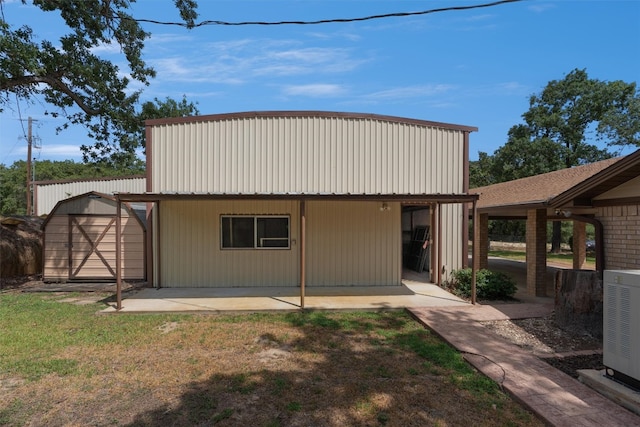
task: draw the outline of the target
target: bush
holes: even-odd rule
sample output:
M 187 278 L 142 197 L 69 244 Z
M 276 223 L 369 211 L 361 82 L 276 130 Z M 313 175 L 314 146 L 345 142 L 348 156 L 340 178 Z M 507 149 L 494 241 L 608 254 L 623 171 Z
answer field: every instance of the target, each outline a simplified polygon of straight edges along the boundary
M 517 286 L 514 280 L 506 274 L 485 269 L 481 269 L 476 272 L 476 291 L 478 299 L 489 300 L 502 300 L 511 299 L 517 290 Z M 448 290 L 461 297 L 470 298 L 471 294 L 472 271 L 470 268 L 452 271 L 451 279 L 445 282 L 445 286 Z

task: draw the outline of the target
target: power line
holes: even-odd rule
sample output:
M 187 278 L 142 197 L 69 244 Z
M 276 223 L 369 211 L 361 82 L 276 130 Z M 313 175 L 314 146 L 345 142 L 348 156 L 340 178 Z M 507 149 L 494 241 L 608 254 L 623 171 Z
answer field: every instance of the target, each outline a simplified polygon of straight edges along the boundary
M 147 19 L 136 19 L 129 17 L 120 17 L 126 19 L 138 22 L 149 23 L 160 25 L 180 26 L 184 27 L 191 28 L 213 25 L 226 26 L 244 26 L 257 25 L 264 26 L 287 25 L 313 25 L 335 23 L 341 23 L 356 22 L 397 17 L 415 16 L 450 11 L 457 11 L 491 7 L 509 3 L 521 2 L 526 0 L 502 0 L 489 3 L 465 6 L 453 6 L 413 12 L 400 12 L 352 18 L 325 19 L 312 21 L 249 21 L 231 22 L 216 20 L 206 20 L 198 23 L 190 24 L 183 22 L 169 22 Z

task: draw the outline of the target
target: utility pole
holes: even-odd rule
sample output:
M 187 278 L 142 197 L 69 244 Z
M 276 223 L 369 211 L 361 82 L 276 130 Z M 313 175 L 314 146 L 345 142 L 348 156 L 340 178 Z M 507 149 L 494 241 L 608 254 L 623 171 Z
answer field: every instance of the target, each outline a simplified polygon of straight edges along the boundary
M 32 180 L 31 175 L 32 141 L 32 118 L 28 116 L 28 131 L 27 140 L 28 144 L 27 163 L 27 173 L 26 198 L 26 215 L 28 216 L 32 215 L 32 199 L 31 184 Z

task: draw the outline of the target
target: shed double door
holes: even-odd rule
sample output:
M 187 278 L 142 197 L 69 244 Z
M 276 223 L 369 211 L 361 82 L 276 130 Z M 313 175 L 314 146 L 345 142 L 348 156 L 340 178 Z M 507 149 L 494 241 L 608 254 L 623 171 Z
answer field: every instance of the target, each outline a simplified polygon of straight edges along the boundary
M 86 280 L 116 278 L 116 217 L 112 215 L 69 215 L 69 278 Z

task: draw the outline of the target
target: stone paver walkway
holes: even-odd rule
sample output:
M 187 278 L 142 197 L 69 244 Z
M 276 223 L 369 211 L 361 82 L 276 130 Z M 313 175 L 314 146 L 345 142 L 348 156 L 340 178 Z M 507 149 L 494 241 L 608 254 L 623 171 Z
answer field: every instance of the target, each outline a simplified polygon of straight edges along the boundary
M 480 371 L 500 384 L 512 396 L 550 425 L 571 427 L 580 426 L 608 427 L 619 426 L 640 426 L 640 417 L 616 404 L 596 391 L 551 366 L 530 353 L 492 333 L 478 322 L 492 320 L 502 320 L 516 318 L 539 317 L 551 312 L 554 306 L 541 304 L 505 304 L 493 306 L 484 305 L 468 306 L 411 308 L 409 310 L 417 319 L 460 351 L 467 360 Z

